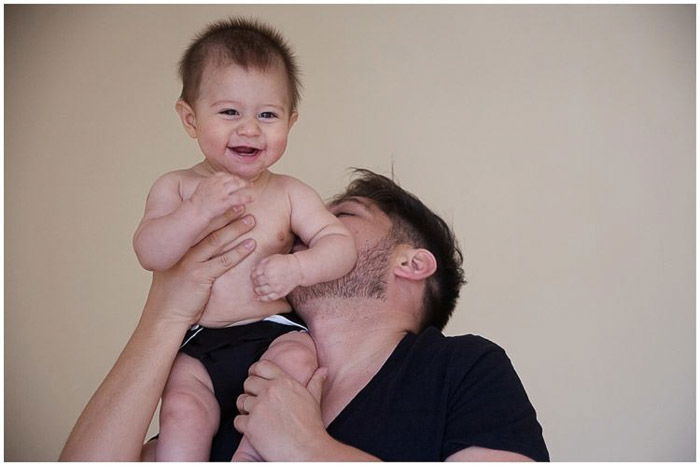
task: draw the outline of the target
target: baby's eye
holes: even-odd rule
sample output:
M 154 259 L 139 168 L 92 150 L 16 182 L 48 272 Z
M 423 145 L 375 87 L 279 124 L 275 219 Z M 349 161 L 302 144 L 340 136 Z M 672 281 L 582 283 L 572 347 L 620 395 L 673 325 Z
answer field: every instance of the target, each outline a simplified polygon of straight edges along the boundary
M 277 115 L 273 112 L 269 112 L 261 112 L 259 115 L 260 118 L 265 119 L 272 119 L 277 117 Z
M 218 113 L 228 116 L 235 116 L 239 114 L 237 110 L 233 109 L 225 109 Z
M 336 212 L 334 215 L 338 218 L 345 216 L 353 216 L 355 215 L 349 212 L 341 211 L 340 212 Z

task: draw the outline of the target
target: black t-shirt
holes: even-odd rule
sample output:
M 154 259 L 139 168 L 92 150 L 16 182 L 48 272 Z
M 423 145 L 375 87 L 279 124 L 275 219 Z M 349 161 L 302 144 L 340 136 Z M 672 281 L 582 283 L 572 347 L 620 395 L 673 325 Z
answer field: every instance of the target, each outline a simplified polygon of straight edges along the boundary
M 549 457 L 535 412 L 511 363 L 503 350 L 495 344 L 481 337 L 472 335 L 446 337 L 433 327 L 418 335 L 409 334 L 402 340 L 383 367 L 328 427 L 329 434 L 336 439 L 387 461 L 442 461 L 452 454 L 470 446 L 477 446 L 520 453 L 538 461 L 548 461 Z
M 328 427 L 329 434 L 337 440 L 387 461 L 441 461 L 464 448 L 475 446 L 520 453 L 538 461 L 549 461 L 549 456 L 535 412 L 509 359 L 499 346 L 475 334 L 447 338 L 434 328 L 429 328 L 418 335 L 410 333 L 404 337 L 382 368 L 345 408 Z M 226 460 L 216 452 L 223 447 L 216 439 L 212 449 L 212 459 Z M 228 453 L 231 447 L 230 442 L 224 449 Z

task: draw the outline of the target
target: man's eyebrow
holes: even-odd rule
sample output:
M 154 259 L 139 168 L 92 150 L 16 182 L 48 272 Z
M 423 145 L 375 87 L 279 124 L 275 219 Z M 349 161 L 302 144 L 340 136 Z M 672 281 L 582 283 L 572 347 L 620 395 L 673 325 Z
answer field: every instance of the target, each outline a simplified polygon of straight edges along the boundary
M 350 203 L 357 204 L 366 209 L 369 209 L 369 202 L 364 200 L 357 197 L 349 197 L 345 198 L 339 199 L 330 203 L 328 207 L 334 207 L 338 206 L 342 204 Z

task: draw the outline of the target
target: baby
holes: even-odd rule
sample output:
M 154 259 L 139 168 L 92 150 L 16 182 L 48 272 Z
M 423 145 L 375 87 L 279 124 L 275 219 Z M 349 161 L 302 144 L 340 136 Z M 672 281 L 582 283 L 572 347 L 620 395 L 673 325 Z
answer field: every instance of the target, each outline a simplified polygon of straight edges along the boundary
M 218 429 L 221 411 L 235 409 L 235 400 L 246 374 L 228 374 L 226 361 L 217 360 L 215 351 L 225 345 L 236 346 L 237 355 L 255 360 L 269 347 L 263 358 L 270 359 L 305 385 L 317 367 L 315 348 L 307 332 L 288 332 L 304 328 L 278 315 L 291 310 L 284 297 L 297 286 L 307 286 L 341 277 L 352 269 L 356 260 L 354 241 L 349 232 L 326 208 L 316 192 L 295 178 L 272 173 L 267 169 L 283 155 L 290 130 L 298 116 L 299 87 L 295 60 L 281 36 L 269 27 L 252 21 L 234 19 L 209 26 L 188 48 L 179 66 L 184 89 L 175 107 L 188 134 L 197 140 L 205 160 L 188 169 L 169 172 L 158 179 L 150 190 L 143 218 L 134 236 L 134 247 L 142 267 L 152 271 L 169 269 L 212 228 L 225 225 L 229 209 L 244 209 L 255 217 L 256 227 L 251 234 L 258 244 L 254 252 L 239 265 L 214 282 L 211 297 L 197 326 L 190 330 L 175 361 L 162 400 L 156 461 L 208 461 L 212 438 Z M 262 460 L 244 437 L 233 460 Z M 296 235 L 309 249 L 290 253 Z

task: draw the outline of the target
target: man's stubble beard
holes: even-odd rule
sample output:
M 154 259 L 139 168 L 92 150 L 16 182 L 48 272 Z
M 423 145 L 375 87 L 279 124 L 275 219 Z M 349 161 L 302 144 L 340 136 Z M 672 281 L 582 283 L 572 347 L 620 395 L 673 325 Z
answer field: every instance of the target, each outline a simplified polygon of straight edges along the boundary
M 358 252 L 358 259 L 356 265 L 348 274 L 335 280 L 321 283 L 307 287 L 297 287 L 287 297 L 293 308 L 297 310 L 310 300 L 326 298 L 366 298 L 382 300 L 386 299 L 386 290 L 387 284 L 385 278 L 394 244 L 390 238 L 386 237 L 373 246 L 362 249 Z

